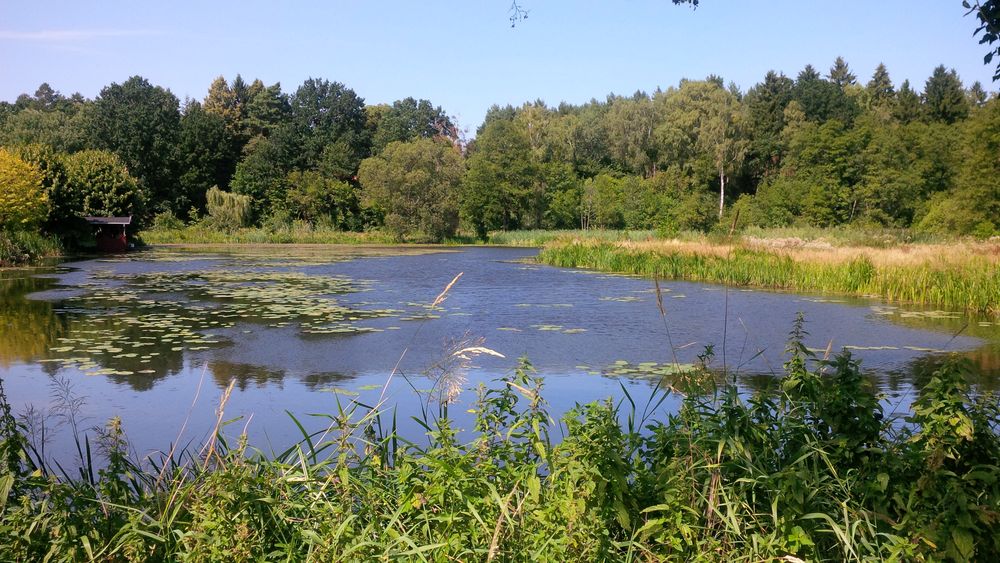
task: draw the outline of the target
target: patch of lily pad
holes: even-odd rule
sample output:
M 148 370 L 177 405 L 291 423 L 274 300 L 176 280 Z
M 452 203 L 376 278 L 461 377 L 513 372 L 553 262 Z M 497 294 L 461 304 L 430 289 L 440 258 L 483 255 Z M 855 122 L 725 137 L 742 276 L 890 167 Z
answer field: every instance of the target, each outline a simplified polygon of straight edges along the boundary
M 603 375 L 636 379 L 648 379 L 652 380 L 693 373 L 696 369 L 695 364 L 673 363 L 663 363 L 651 362 L 631 363 L 624 360 L 619 360 L 601 371 Z
M 383 330 L 360 324 L 368 320 L 400 315 L 401 310 L 350 305 L 340 302 L 339 296 L 368 290 L 369 282 L 334 276 L 308 275 L 302 272 L 251 267 L 241 260 L 236 267 L 230 269 L 213 262 L 205 269 L 135 273 L 118 273 L 101 269 L 91 273 L 92 281 L 83 286 L 85 291 L 65 299 L 56 310 L 64 315 L 69 329 L 49 347 L 48 363 L 75 368 L 92 375 L 113 375 L 160 374 L 179 367 L 181 354 L 207 350 L 232 343 L 227 335 L 239 329 L 245 335 L 255 331 L 240 326 L 253 325 L 277 328 L 293 328 L 303 335 L 352 335 Z M 427 305 L 413 304 L 420 312 L 403 320 L 438 318 Z

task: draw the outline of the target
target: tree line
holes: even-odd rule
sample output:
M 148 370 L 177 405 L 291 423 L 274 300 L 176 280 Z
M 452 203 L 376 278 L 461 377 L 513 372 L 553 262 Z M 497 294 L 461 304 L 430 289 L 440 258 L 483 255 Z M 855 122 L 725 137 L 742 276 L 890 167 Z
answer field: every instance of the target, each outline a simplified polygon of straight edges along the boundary
M 551 107 L 540 100 L 516 106 L 493 106 L 469 142 L 439 105 L 409 97 L 390 104 L 369 105 L 345 84 L 311 77 L 291 93 L 258 80 L 216 78 L 204 99 L 181 101 L 167 89 L 138 76 L 107 86 L 92 101 L 77 94 L 66 97 L 45 84 L 11 103 L 0 101 L 0 175 L 16 179 L 4 183 L 11 212 L 0 212 L 0 223 L 63 233 L 79 228 L 79 215 L 134 215 L 142 226 L 205 223 L 221 228 L 257 225 L 278 229 L 295 221 L 344 230 L 384 229 L 406 240 L 439 240 L 462 230 L 484 237 L 492 230 L 579 228 L 655 229 L 665 233 L 733 225 L 785 225 L 910 227 L 931 232 L 992 236 L 1000 230 L 1000 101 L 977 82 L 966 88 L 955 71 L 939 65 L 919 90 L 907 81 L 897 86 L 882 64 L 865 83 L 839 57 L 825 75 L 809 64 L 793 78 L 773 70 L 746 92 L 717 76 L 683 81 L 668 89 Z

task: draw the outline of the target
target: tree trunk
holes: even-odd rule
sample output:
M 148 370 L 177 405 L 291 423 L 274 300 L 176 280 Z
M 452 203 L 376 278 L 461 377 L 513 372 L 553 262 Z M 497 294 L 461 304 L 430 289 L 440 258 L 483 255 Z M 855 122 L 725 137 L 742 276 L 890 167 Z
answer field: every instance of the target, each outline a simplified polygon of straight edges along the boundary
M 724 172 L 721 168 L 719 172 L 720 184 L 720 188 L 719 211 L 719 218 L 721 219 L 723 215 L 724 202 L 725 188 L 725 177 Z

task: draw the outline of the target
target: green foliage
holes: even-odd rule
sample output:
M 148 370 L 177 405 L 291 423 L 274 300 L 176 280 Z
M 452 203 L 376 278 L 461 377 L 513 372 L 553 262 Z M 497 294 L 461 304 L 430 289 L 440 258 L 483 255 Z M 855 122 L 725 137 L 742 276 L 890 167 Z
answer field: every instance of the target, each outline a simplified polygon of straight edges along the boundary
M 388 144 L 395 141 L 406 142 L 421 138 L 432 138 L 436 136 L 455 137 L 455 128 L 440 106 L 434 107 L 430 101 L 423 99 L 418 101 L 411 97 L 397 101 L 374 114 L 377 116 L 373 123 L 369 119 L 369 128 L 373 128 L 371 153 L 376 155 L 382 152 Z M 374 115 L 369 111 L 369 117 Z
M 352 232 L 325 225 L 313 225 L 303 221 L 293 221 L 274 213 L 261 227 L 249 227 L 228 231 L 212 227 L 209 221 L 203 220 L 185 227 L 147 230 L 142 233 L 143 241 L 150 244 L 183 244 L 187 243 L 200 244 L 208 243 L 217 244 L 390 244 L 398 241 L 386 233 L 372 231 L 364 232 Z
M 676 91 L 668 91 L 662 98 L 664 121 L 656 131 L 664 145 L 671 148 L 664 153 L 667 165 L 682 163 L 690 159 L 697 158 L 709 164 L 718 182 L 719 194 L 718 217 L 722 217 L 728 177 L 743 163 L 749 146 L 745 138 L 746 118 L 735 95 L 713 81 L 684 81 Z
M 291 169 L 289 147 L 281 143 L 281 139 L 258 137 L 254 138 L 246 145 L 244 157 L 237 166 L 230 186 L 234 193 L 245 195 L 251 198 L 252 215 L 256 220 L 266 215 L 269 210 L 279 208 L 284 205 L 287 187 L 286 181 L 287 175 Z
M 34 109 L 26 109 L 15 114 L 5 121 L 0 131 L 0 145 L 18 145 L 41 144 L 49 146 L 60 152 L 69 152 L 84 149 L 87 144 L 87 136 L 86 127 L 87 111 L 80 107 L 69 112 Z
M 353 172 L 369 150 L 370 138 L 366 126 L 367 117 L 364 108 L 364 101 L 353 90 L 338 82 L 310 78 L 305 81 L 290 98 L 290 118 L 301 141 L 304 161 L 307 167 L 315 167 L 321 160 L 321 155 L 327 146 L 339 142 L 346 147 L 344 154 L 350 163 L 346 167 Z
M 251 200 L 249 196 L 223 191 L 216 187 L 212 187 L 206 194 L 206 206 L 208 213 L 206 220 L 210 226 L 227 231 L 232 231 L 248 225 L 251 218 Z
M 317 172 L 306 172 L 294 171 L 287 177 L 286 207 L 291 216 L 314 224 L 323 223 L 347 230 L 358 227 L 359 200 L 355 188 L 348 183 L 328 178 Z
M 204 209 L 206 192 L 213 186 L 228 185 L 236 166 L 236 141 L 227 130 L 224 118 L 214 113 L 204 110 L 199 102 L 191 101 L 186 105 L 181 119 L 178 150 L 180 170 L 178 196 L 172 204 L 171 209 L 181 213 L 193 208 Z
M 942 121 L 950 124 L 965 118 L 969 112 L 969 107 L 962 84 L 955 70 L 948 71 L 943 65 L 938 65 L 926 82 L 923 98 L 929 120 Z
M 1000 39 L 1000 3 L 995 0 L 963 0 L 962 5 L 969 10 L 966 15 L 974 13 L 978 21 L 978 25 L 973 34 L 981 37 L 979 43 L 989 45 L 990 49 L 984 57 L 984 64 L 990 64 L 995 56 L 1000 53 L 1000 46 L 994 46 Z M 1000 80 L 1000 62 L 998 62 L 997 69 L 993 77 L 993 81 Z
M 420 139 L 415 141 L 390 143 L 380 155 L 364 160 L 359 173 L 363 200 L 368 205 L 378 208 L 384 213 L 386 229 L 401 239 L 437 241 L 454 234 L 458 224 L 458 198 L 465 168 L 463 159 L 455 147 L 446 141 Z
M 161 231 L 181 229 L 185 224 L 170 211 L 164 211 L 155 215 L 152 222 L 152 229 Z
M 93 111 L 88 114 L 88 130 L 94 148 L 109 150 L 116 154 L 149 195 L 150 209 L 171 209 L 177 213 L 185 213 L 190 205 L 188 201 L 178 201 L 177 151 L 180 129 L 179 100 L 168 90 L 151 84 L 142 77 L 134 76 L 121 84 L 114 83 L 104 88 L 94 102 Z
M 883 63 L 880 63 L 874 72 L 871 79 L 865 87 L 867 97 L 870 107 L 882 109 L 890 107 L 895 98 L 895 90 L 887 69 Z
M 63 250 L 59 240 L 52 236 L 46 236 L 35 232 L 19 230 L 11 231 L 0 229 L 0 267 L 9 267 L 35 264 L 41 262 L 45 258 L 59 256 Z
M 913 526 L 923 538 L 935 556 L 952 560 L 992 560 L 1000 556 L 1000 542 L 995 533 L 983 533 L 996 527 L 996 507 L 1000 501 L 1000 439 L 996 431 L 1000 416 L 995 396 L 972 397 L 966 383 L 968 366 L 957 359 L 952 359 L 935 372 L 913 405 L 913 416 L 908 420 L 916 429 L 909 441 L 914 454 L 909 470 L 914 487 L 894 498 L 904 514 L 899 526 Z
M 859 110 L 854 99 L 848 96 L 843 88 L 834 82 L 821 79 L 812 67 L 807 67 L 812 72 L 803 71 L 797 79 L 794 89 L 793 98 L 800 103 L 808 120 L 818 122 L 824 122 L 832 119 L 845 123 L 850 123 L 857 114 Z
M 921 104 L 920 96 L 912 89 L 908 80 L 904 80 L 896 97 L 896 103 L 893 109 L 893 117 L 898 121 L 905 124 L 918 120 L 923 116 L 923 107 Z
M 31 230 L 43 222 L 47 217 L 49 210 L 48 196 L 43 187 L 43 175 L 39 169 L 0 147 L 0 230 Z
M 65 185 L 56 190 L 60 209 L 67 210 L 78 216 L 122 216 L 139 215 L 143 209 L 144 202 L 144 194 L 119 157 L 109 151 L 88 150 L 65 156 L 62 160 L 66 176 Z
M 960 268 L 931 262 L 911 265 L 875 265 L 865 257 L 849 262 L 797 261 L 778 249 L 771 251 L 738 246 L 725 256 L 711 251 L 686 251 L 682 249 L 642 250 L 601 242 L 562 241 L 545 247 L 538 256 L 540 261 L 553 266 L 595 269 L 605 271 L 650 276 L 662 279 L 688 280 L 803 291 L 814 291 L 878 296 L 889 301 L 927 304 L 994 316 L 1000 314 L 996 295 L 1000 294 L 1000 272 L 990 260 L 974 256 L 962 261 Z
M 580 205 L 581 225 L 586 229 L 592 228 L 605 229 L 620 229 L 624 227 L 624 219 L 622 215 L 622 180 L 606 174 L 601 174 L 593 178 L 586 180 L 583 185 Z
M 514 121 L 498 120 L 488 121 L 477 137 L 474 149 L 468 160 L 468 170 L 464 178 L 461 202 L 463 220 L 470 225 L 479 238 L 484 238 L 489 230 L 508 230 L 520 227 L 528 206 L 532 181 L 535 176 L 534 165 L 531 155 L 530 141 L 525 130 Z
M 360 163 L 396 141 L 442 138 L 461 148 L 467 164 L 457 201 L 463 228 L 481 238 L 496 230 L 603 227 L 655 229 L 666 234 L 730 223 L 725 207 L 736 206 L 742 224 L 886 227 L 990 237 L 1000 230 L 990 141 L 997 129 L 990 100 L 978 82 L 966 90 L 954 72 L 938 66 L 919 94 L 905 81 L 896 88 L 883 64 L 862 87 L 845 61 L 836 59 L 826 79 L 809 64 L 794 80 L 771 70 L 744 95 L 717 76 L 680 82 L 679 86 L 549 107 L 542 99 L 490 109 L 474 140 L 466 144 L 443 108 L 408 96 L 389 105 L 370 106 L 346 85 L 311 77 L 289 95 L 277 84 L 217 77 L 202 103 L 188 101 L 181 112 L 176 96 L 138 76 L 104 88 L 96 100 L 63 96 L 46 84 L 12 103 L 0 102 L 0 144 L 41 169 L 52 209 L 44 229 L 74 239 L 75 204 L 63 188 L 62 155 L 88 149 L 108 150 L 118 155 L 139 183 L 149 215 L 166 210 L 187 221 L 204 211 L 206 190 L 213 186 L 252 197 L 252 222 L 284 230 L 293 216 L 305 221 L 327 221 L 344 229 L 378 228 L 388 216 L 354 203 L 346 186 L 356 187 Z M 978 32 L 987 44 L 996 41 L 990 27 L 993 1 L 968 5 L 980 21 Z M 715 219 L 706 214 L 708 199 L 715 199 Z M 300 173 L 301 187 L 288 184 L 291 173 Z M 311 181 L 313 172 L 338 185 Z M 621 183 L 614 187 L 602 175 Z
M 848 63 L 839 55 L 830 69 L 828 76 L 829 80 L 842 89 L 847 87 L 856 83 L 856 76 L 851 72 Z
M 793 95 L 794 81 L 773 71 L 768 71 L 763 81 L 750 89 L 744 98 L 743 103 L 746 110 L 746 125 L 750 139 L 747 157 L 748 163 L 755 176 L 763 177 L 771 173 L 779 162 L 783 151 L 783 144 L 781 140 L 781 133 L 785 126 L 784 112 Z
M 928 211 L 919 221 L 918 228 L 929 232 L 944 233 L 973 234 L 985 238 L 1000 232 L 1000 179 L 1000 164 L 996 157 L 1000 148 L 1000 100 L 993 99 L 977 112 L 966 122 L 960 147 L 961 158 L 956 182 L 951 190 L 934 194 L 928 205 Z

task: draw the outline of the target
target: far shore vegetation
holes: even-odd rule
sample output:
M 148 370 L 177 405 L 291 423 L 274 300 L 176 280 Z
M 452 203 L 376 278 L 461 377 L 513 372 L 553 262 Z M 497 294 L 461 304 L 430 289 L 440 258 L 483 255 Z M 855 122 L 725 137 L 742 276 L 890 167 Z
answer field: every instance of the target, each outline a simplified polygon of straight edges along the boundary
M 714 75 L 632 95 L 613 94 L 581 104 L 533 102 L 492 108 L 469 139 L 441 106 L 407 96 L 389 104 L 371 105 L 344 83 L 312 77 L 291 91 L 239 76 L 215 79 L 202 99 L 179 100 L 171 91 L 138 75 L 106 87 L 93 99 L 59 93 L 45 83 L 11 103 L 0 101 L 0 259 L 5 264 L 29 262 L 55 251 L 38 243 L 56 236 L 69 253 L 93 239 L 83 216 L 133 216 L 132 230 L 148 242 L 419 242 L 469 242 L 477 240 L 513 244 L 544 242 L 550 230 L 645 231 L 667 239 L 689 231 L 712 234 L 738 229 L 808 228 L 866 232 L 883 230 L 911 233 L 913 238 L 962 237 L 984 240 L 1000 234 L 1000 99 L 978 83 L 964 84 L 955 71 L 938 65 L 922 84 L 896 83 L 882 64 L 864 81 L 839 56 L 825 73 L 809 64 L 789 77 L 775 69 L 744 91 Z M 41 233 L 42 240 L 15 233 Z

